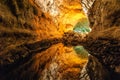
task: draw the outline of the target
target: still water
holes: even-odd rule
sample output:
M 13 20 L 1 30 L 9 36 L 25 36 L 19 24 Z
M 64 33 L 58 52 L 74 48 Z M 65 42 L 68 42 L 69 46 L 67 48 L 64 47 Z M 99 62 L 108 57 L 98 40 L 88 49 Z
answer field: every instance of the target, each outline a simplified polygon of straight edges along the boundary
M 81 46 L 65 46 L 61 43 L 57 43 L 59 44 L 52 45 L 51 47 L 44 51 L 39 54 L 37 54 L 34 58 L 34 64 L 33 62 L 34 67 L 38 68 L 39 67 L 43 67 L 44 64 L 44 68 L 39 69 L 40 73 L 41 77 L 40 75 L 40 80 L 48 80 L 48 77 L 51 80 L 78 80 L 80 75 L 80 73 L 83 67 L 87 62 L 87 58 L 88 54 L 86 50 Z

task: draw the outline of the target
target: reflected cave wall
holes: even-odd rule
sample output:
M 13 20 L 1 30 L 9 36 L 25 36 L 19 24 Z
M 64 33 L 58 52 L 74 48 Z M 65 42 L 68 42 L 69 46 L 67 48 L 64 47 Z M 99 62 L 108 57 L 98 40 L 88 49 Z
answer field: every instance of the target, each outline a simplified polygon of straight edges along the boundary
M 120 6 L 120 1 L 118 0 L 86 0 L 82 0 L 83 8 L 85 8 L 87 9 L 87 13 L 90 24 L 91 29 L 92 27 L 92 31 L 88 36 L 87 43 L 89 44 L 85 45 L 86 50 L 87 49 L 91 55 L 89 56 L 89 60 L 86 68 L 91 80 L 120 80 L 120 46 L 120 13 L 119 15 L 120 9 L 119 4 Z M 91 6 L 89 6 L 88 2 L 89 3 L 90 3 L 93 2 L 93 5 Z M 89 7 L 87 7 L 88 5 Z
M 65 49 L 61 48 L 63 52 L 59 49 L 63 44 L 58 45 L 58 47 L 52 47 L 54 50 L 49 55 L 49 48 L 51 52 L 52 51 L 49 47 L 53 44 L 59 43 L 60 42 L 64 43 L 64 45 L 74 45 L 81 44 L 88 50 L 91 55 L 89 58 L 89 61 L 87 66 L 86 69 L 91 80 L 120 80 L 119 75 L 120 77 L 120 34 L 120 27 L 119 29 L 120 24 L 119 13 L 120 9 L 119 4 L 120 6 L 120 1 L 118 0 L 101 0 L 103 1 L 95 0 L 94 4 L 88 8 L 88 16 L 90 23 L 90 27 L 92 28 L 92 32 L 84 39 L 79 35 L 75 33 L 71 32 L 63 35 L 63 38 L 58 38 L 62 36 L 58 31 L 57 27 L 52 20 L 50 15 L 42 12 L 40 8 L 35 4 L 33 0 L 4 0 L 0 1 L 0 35 L 0 67 L 1 71 L 0 74 L 1 80 L 32 80 L 30 79 L 37 80 L 43 78 L 41 79 L 46 79 L 48 80 L 53 76 L 51 79 L 56 80 L 56 77 L 48 73 L 50 71 L 50 66 L 55 66 L 58 64 L 51 64 L 53 59 L 53 55 L 55 59 L 55 57 L 59 57 L 61 59 L 58 55 L 60 55 L 65 56 L 58 52 L 56 55 L 56 52 L 58 50 L 63 53 Z M 60 78 L 63 79 L 69 79 L 78 80 L 79 78 L 79 74 L 75 74 L 83 67 L 78 64 L 81 64 L 77 58 L 78 62 L 74 62 L 77 60 L 73 60 L 70 68 L 72 68 L 73 72 L 66 68 L 69 68 L 69 65 L 66 65 L 66 67 L 63 63 L 61 67 L 63 70 L 59 70 L 64 72 L 64 68 L 62 66 L 64 65 L 67 71 L 63 73 L 64 77 Z M 20 65 L 13 65 L 16 61 L 20 61 Z M 41 51 L 45 50 L 48 49 L 48 51 L 47 51 L 40 53 Z M 47 73 L 46 76 L 40 77 L 45 73 Z M 4 70 L 4 66 L 9 69 L 8 70 Z M 50 40 L 47 38 L 56 38 L 54 39 L 50 39 Z M 65 51 L 69 52 L 69 49 Z M 90 1 L 94 1 L 94 0 L 88 0 Z M 83 5 L 88 5 L 87 3 Z M 37 56 L 35 56 L 31 55 L 33 54 Z M 71 61 L 69 57 L 67 58 Z M 73 74 L 75 75 L 73 78 Z M 26 62 L 27 57 L 28 59 Z M 53 71 L 55 71 L 54 68 Z M 68 73 L 71 72 L 71 74 Z M 48 74 L 49 77 L 47 77 Z M 45 39 L 47 40 L 42 40 Z M 67 73 L 68 75 L 65 74 Z M 58 76 L 60 75 L 59 73 Z

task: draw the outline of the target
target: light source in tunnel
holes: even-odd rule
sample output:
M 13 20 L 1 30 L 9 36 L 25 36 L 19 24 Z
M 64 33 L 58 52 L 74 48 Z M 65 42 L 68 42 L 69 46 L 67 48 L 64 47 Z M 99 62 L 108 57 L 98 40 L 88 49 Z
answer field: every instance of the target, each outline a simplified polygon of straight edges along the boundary
M 89 22 L 87 18 L 83 18 L 81 19 L 80 20 L 75 26 L 73 29 L 73 31 L 80 33 L 88 34 L 89 31 L 90 33 L 91 29 L 89 26 Z
M 88 57 L 88 53 L 84 48 L 83 46 L 75 46 L 73 47 L 75 51 L 80 57 L 81 58 L 87 58 Z

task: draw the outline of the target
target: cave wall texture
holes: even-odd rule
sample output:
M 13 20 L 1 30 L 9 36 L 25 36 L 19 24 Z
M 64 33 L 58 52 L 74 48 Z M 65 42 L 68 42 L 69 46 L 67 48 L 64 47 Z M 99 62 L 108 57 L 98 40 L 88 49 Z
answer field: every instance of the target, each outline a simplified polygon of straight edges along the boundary
M 0 80 L 120 80 L 120 14 L 119 16 L 120 9 L 119 4 L 120 6 L 120 0 L 80 0 L 82 1 L 76 0 L 45 0 L 47 1 L 41 0 L 1 0 L 0 3 Z M 68 31 L 73 29 L 73 27 L 77 22 L 83 18 L 86 18 L 87 14 L 92 30 L 83 40 L 83 37 L 72 31 L 68 32 Z M 76 45 L 81 44 L 90 52 L 88 63 L 86 59 L 82 59 L 75 54 L 71 45 Z M 86 16 L 83 11 L 84 10 L 86 14 Z M 82 70 L 83 66 L 85 68 Z M 82 9 L 83 5 L 83 10 Z
M 120 1 L 118 0 L 90 0 L 87 2 L 87 0 L 83 0 L 82 3 L 86 9 L 87 13 L 90 23 L 90 27 L 92 28 L 92 32 L 89 34 L 88 43 L 86 46 L 86 49 L 88 49 L 89 53 L 93 55 L 94 56 L 90 56 L 89 59 L 87 67 L 88 74 L 90 75 L 90 79 L 93 80 L 120 80 L 120 46 L 120 27 L 120 15 L 119 13 L 120 9 L 119 4 L 120 6 Z M 90 3 L 90 1 L 93 1 L 93 5 L 91 7 L 87 7 L 86 5 L 90 6 L 87 3 Z
M 87 61 L 86 59 L 80 59 L 74 51 L 72 47 L 68 47 L 68 48 L 63 45 L 62 42 L 66 42 L 61 38 L 64 32 L 71 29 L 77 20 L 79 20 L 81 15 L 85 17 L 82 11 L 81 12 L 82 8 L 80 4 L 79 5 L 79 0 L 77 0 L 69 2 L 69 0 L 64 0 L 64 4 L 63 1 L 60 5 L 59 1 L 62 1 L 60 0 L 45 0 L 47 1 L 41 0 L 4 0 L 0 1 L 0 80 L 67 80 L 65 79 L 71 80 L 75 80 L 79 79 L 80 71 L 81 71 L 83 66 Z M 73 14 L 76 13 L 76 17 L 72 17 Z M 61 14 L 59 13 L 61 10 Z M 55 15 L 54 13 L 55 10 Z

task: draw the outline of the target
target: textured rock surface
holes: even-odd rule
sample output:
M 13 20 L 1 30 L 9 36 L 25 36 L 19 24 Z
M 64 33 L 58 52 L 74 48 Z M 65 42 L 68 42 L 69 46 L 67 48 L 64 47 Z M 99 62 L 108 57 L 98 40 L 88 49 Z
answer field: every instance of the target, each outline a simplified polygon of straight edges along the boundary
M 90 23 L 90 27 L 92 28 L 92 32 L 85 38 L 81 35 L 71 31 L 73 27 L 79 20 L 81 18 L 85 17 L 80 4 L 79 5 L 79 0 L 60 0 L 61 1 L 58 5 L 59 0 L 51 0 L 46 0 L 44 4 L 41 3 L 45 0 L 36 0 L 2 0 L 0 3 L 0 76 L 1 80 L 58 80 L 77 80 L 81 79 L 86 80 L 90 78 L 90 80 L 120 80 L 120 27 L 120 17 L 119 13 L 120 9 L 119 4 L 120 6 L 120 1 L 118 0 L 90 0 L 83 0 L 82 2 L 87 11 L 88 16 Z M 89 58 L 88 64 L 83 68 L 86 68 L 82 70 L 83 66 L 87 61 L 86 59 L 82 59 L 78 57 L 70 46 L 72 45 L 76 45 L 81 43 L 88 50 L 91 55 Z M 65 47 L 64 45 L 68 46 L 70 47 Z M 61 14 L 58 12 L 61 11 Z
M 90 79 L 91 80 L 111 80 L 110 75 L 110 74 L 105 66 L 100 63 L 97 58 L 94 57 L 90 55 L 89 58 L 89 60 L 87 64 L 86 71 L 87 69 L 87 74 L 89 75 Z M 113 80 L 113 79 L 112 78 L 112 80 Z
M 6 62 L 7 66 L 4 65 L 0 67 L 0 68 L 3 67 L 1 70 L 1 73 L 3 70 L 3 74 L 1 75 L 1 79 L 10 80 L 67 80 L 65 79 L 72 80 L 78 80 L 80 75 L 79 73 L 81 70 L 83 66 L 87 60 L 85 59 L 80 59 L 75 52 L 74 52 L 72 47 L 66 47 L 62 44 L 57 44 L 50 47 L 51 48 L 46 47 L 47 48 L 49 49 L 45 50 L 45 48 L 39 49 L 36 51 L 29 53 L 30 51 L 28 52 L 30 56 L 32 53 L 32 56 L 22 57 L 19 62 L 16 59 L 14 63 L 10 61 L 8 65 Z M 35 45 L 34 45 L 32 46 L 37 46 Z M 41 46 L 37 47 L 40 48 L 40 47 Z M 23 51 L 23 50 L 24 49 L 20 50 Z M 24 51 L 23 55 L 25 53 Z M 42 50 L 44 49 L 45 51 Z M 14 58 L 13 55 L 12 57 Z M 4 63 L 5 64 L 5 60 Z M 39 53 L 40 52 L 42 53 Z M 17 61 L 17 64 L 16 62 Z
M 79 78 L 80 72 L 83 66 L 87 61 L 86 59 L 80 59 L 75 52 L 74 52 L 72 47 L 68 48 L 66 46 L 65 48 L 63 44 L 58 44 L 56 43 L 66 43 L 63 41 L 67 38 L 60 38 L 65 30 L 64 26 L 69 22 L 63 24 L 64 20 L 61 22 L 57 19 L 63 19 L 61 15 L 56 19 L 58 23 L 55 23 L 55 16 L 53 16 L 54 12 L 52 13 L 53 10 L 58 10 L 56 4 L 55 0 L 46 0 L 47 1 L 41 0 L 38 2 L 41 3 L 45 3 L 43 4 L 44 8 L 37 4 L 37 0 L 8 0 L 3 0 L 1 1 L 0 2 L 0 80 L 51 80 L 78 80 Z M 69 1 L 65 1 L 65 5 L 62 6 L 62 8 L 61 12 L 66 4 L 68 5 L 68 9 L 71 4 L 73 2 L 67 3 Z M 81 8 L 79 2 L 72 4 L 79 6 L 76 8 Z M 76 18 L 72 18 L 75 19 L 71 21 L 71 22 L 76 20 Z M 70 7 L 74 9 L 74 5 Z M 55 44 L 56 44 L 58 45 L 51 46 Z M 77 14 L 79 15 L 80 11 Z M 77 17 L 78 20 L 80 18 L 78 17 Z M 70 17 L 68 20 L 71 19 Z M 69 17 L 69 15 L 66 16 Z M 49 1 L 50 1 L 50 5 L 49 2 Z M 51 4 L 53 3 L 54 5 Z M 51 8 L 49 7 L 52 6 Z M 78 11 L 74 12 L 75 13 Z
M 91 8 L 95 0 L 81 0 L 81 3 L 84 11 L 87 15 L 89 9 Z
M 88 48 L 89 53 L 93 55 L 95 57 L 90 57 L 89 60 L 87 67 L 87 70 L 91 80 L 120 80 L 120 70 L 119 72 L 120 66 L 120 34 L 120 17 L 119 13 L 120 9 L 119 4 L 120 6 L 120 1 L 116 0 L 95 0 L 93 4 L 89 9 L 88 7 L 88 16 L 90 23 L 90 27 L 92 28 L 92 32 L 89 35 L 88 42 L 89 43 L 85 46 L 87 50 Z M 89 5 L 87 4 L 88 2 L 82 5 Z M 85 1 L 89 1 L 87 0 L 82 0 Z
M 64 30 L 64 32 L 66 32 L 70 30 L 73 30 L 74 27 L 77 22 L 81 20 L 79 19 L 85 18 L 86 18 L 86 17 L 82 9 L 82 7 L 79 0 L 45 0 L 47 1 L 43 0 L 35 0 L 35 3 L 41 8 L 43 12 L 48 13 L 51 15 L 53 20 L 57 26 L 58 32 L 59 30 L 62 34 Z

